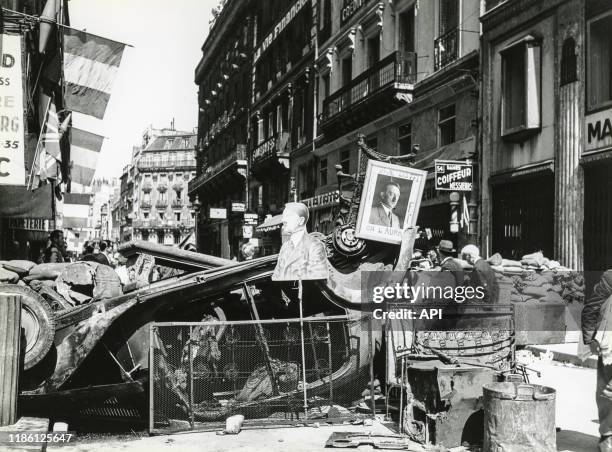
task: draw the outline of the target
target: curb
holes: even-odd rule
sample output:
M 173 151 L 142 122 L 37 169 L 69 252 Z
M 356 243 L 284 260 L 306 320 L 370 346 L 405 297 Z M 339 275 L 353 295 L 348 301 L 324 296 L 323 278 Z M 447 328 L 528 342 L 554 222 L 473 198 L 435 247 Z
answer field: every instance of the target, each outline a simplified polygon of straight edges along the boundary
M 597 369 L 597 363 L 598 359 L 593 355 L 583 361 L 575 354 L 551 350 L 546 348 L 545 346 L 529 345 L 524 348 L 534 353 L 542 354 L 551 351 L 553 354 L 553 360 L 555 361 L 569 363 L 575 366 L 580 367 L 595 369 Z

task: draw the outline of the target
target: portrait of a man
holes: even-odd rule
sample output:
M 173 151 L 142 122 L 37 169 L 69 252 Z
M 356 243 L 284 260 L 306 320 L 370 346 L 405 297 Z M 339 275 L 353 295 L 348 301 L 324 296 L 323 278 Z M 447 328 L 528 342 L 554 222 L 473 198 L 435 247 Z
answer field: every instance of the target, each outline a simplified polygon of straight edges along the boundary
M 369 160 L 364 183 L 359 209 L 356 228 L 356 236 L 365 239 L 395 244 L 401 243 L 403 229 L 415 225 L 427 173 L 424 171 L 385 162 Z
M 276 266 L 272 276 L 272 281 L 316 280 L 328 278 L 328 266 L 325 246 L 322 241 L 308 233 L 306 227 L 309 216 L 309 209 L 304 203 L 292 202 L 286 204 L 283 213 L 283 232 L 290 235 L 289 239 L 282 245 Z
M 371 210 L 369 222 L 371 224 L 395 228 L 400 228 L 401 226 L 400 220 L 398 216 L 394 211 L 395 208 L 401 195 L 401 190 L 400 185 L 396 182 L 390 180 L 384 184 L 383 190 L 379 192 L 379 196 L 376 198 Z

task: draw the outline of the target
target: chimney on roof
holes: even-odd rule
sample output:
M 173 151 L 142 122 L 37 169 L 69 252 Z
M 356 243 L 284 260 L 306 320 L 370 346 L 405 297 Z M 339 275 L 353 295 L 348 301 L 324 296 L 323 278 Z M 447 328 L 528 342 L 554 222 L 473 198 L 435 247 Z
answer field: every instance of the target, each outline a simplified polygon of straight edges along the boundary
M 173 116 L 171 123 L 170 129 L 173 131 L 175 130 L 175 119 Z

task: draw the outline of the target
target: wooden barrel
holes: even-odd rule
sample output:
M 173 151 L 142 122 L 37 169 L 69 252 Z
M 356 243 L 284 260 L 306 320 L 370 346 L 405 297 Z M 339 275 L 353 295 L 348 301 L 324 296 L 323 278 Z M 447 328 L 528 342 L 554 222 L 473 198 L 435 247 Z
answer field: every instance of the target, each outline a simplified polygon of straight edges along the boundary
M 533 451 L 544 452 L 556 452 L 555 403 L 556 392 L 553 388 L 537 385 L 509 382 L 487 384 L 483 387 L 484 397 L 484 433 L 483 452 L 529 452 Z
M 6 295 L 0 294 L 0 426 L 4 426 L 14 424 L 17 420 L 17 409 L 20 351 L 21 327 L 21 296 L 17 295 Z

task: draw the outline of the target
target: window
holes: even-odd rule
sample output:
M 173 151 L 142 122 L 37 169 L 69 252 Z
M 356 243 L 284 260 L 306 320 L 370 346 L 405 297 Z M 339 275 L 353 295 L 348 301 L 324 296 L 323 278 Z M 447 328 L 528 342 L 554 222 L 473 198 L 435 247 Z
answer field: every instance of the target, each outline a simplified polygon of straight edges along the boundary
M 405 12 L 400 14 L 399 19 L 400 26 L 399 27 L 400 50 L 404 52 L 415 52 L 415 29 L 414 25 L 415 15 L 414 7 L 412 7 Z
M 372 37 L 367 40 L 367 49 L 368 67 L 371 68 L 375 66 L 378 62 L 380 58 L 380 34 L 377 33 L 376 35 Z
M 521 141 L 539 130 L 540 126 L 540 43 L 533 36 L 528 36 L 501 51 L 502 63 L 502 136 L 511 141 Z
M 163 212 L 159 212 L 158 215 L 159 215 L 159 219 L 163 221 L 165 217 L 165 213 Z
M 143 230 L 142 233 L 142 240 L 144 241 L 148 241 L 149 239 L 149 231 L 147 230 Z
M 607 12 L 605 15 L 596 17 L 588 22 L 588 41 L 587 64 L 588 78 L 587 91 L 588 105 L 589 109 L 593 109 L 612 104 L 612 34 L 610 31 L 612 28 L 612 13 Z
M 181 213 L 179 212 L 174 212 L 174 219 L 178 222 L 180 222 L 181 218 Z
M 320 186 L 323 186 L 328 184 L 328 177 L 327 159 L 325 158 L 320 160 L 319 171 Z
M 398 127 L 398 138 L 400 151 L 400 155 L 406 155 L 412 152 L 412 123 L 407 123 Z
M 150 213 L 148 212 L 143 212 L 143 219 L 148 220 L 150 215 Z
M 157 231 L 157 243 L 159 244 L 163 244 L 164 242 L 164 233 L 163 231 L 159 231 L 158 233 Z
M 438 111 L 438 131 L 439 129 L 438 145 L 439 147 L 447 145 L 455 141 L 455 105 L 453 104 L 446 107 L 442 108 Z
M 330 93 L 330 75 L 328 71 L 322 78 L 323 84 L 323 97 L 325 98 L 329 97 Z
M 342 150 L 340 154 L 340 162 L 342 169 L 343 173 L 349 174 L 350 172 L 350 150 L 346 149 L 348 150 Z
M 441 36 L 448 32 L 453 30 L 458 27 L 459 19 L 459 0 L 439 0 L 439 35 Z
M 180 242 L 180 232 L 176 231 L 174 231 L 173 234 L 173 238 L 174 244 L 179 244 Z
M 342 59 L 341 68 L 342 86 L 346 86 L 349 85 L 352 79 L 352 55 L 350 55 Z

